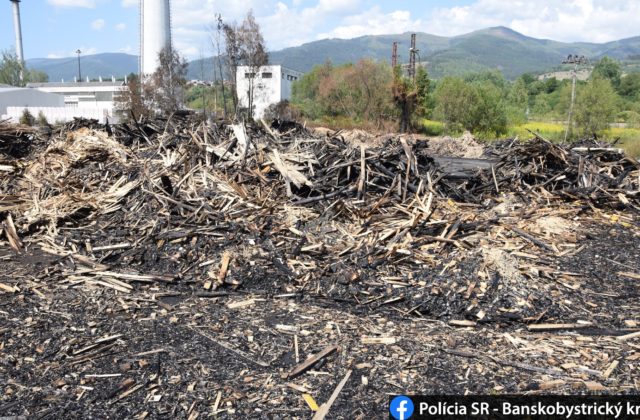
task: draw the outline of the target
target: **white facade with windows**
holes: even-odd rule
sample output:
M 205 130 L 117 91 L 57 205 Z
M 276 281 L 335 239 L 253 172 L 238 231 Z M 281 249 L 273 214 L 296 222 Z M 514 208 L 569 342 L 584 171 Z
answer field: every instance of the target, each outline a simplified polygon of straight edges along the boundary
M 249 105 L 249 94 L 252 79 L 254 84 L 253 93 L 253 114 L 254 118 L 262 118 L 266 109 L 271 105 L 291 98 L 293 82 L 299 79 L 303 73 L 278 65 L 269 65 L 267 66 L 261 66 L 258 72 L 254 76 L 249 66 L 239 66 L 236 75 L 236 89 L 240 108 L 247 108 Z
M 44 92 L 55 93 L 64 96 L 64 106 L 74 108 L 97 108 L 105 110 L 112 114 L 114 106 L 114 100 L 121 91 L 126 88 L 125 82 L 121 81 L 110 81 L 106 82 L 71 82 L 49 83 L 28 83 L 27 87 L 36 89 Z

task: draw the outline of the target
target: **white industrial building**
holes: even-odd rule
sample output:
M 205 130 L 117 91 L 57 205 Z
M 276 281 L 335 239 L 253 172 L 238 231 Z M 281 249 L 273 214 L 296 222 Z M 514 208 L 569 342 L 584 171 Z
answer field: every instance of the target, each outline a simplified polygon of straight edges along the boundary
M 36 107 L 64 107 L 64 97 L 60 95 L 45 92 L 34 89 L 14 87 L 0 87 L 0 115 L 3 120 L 12 117 L 8 112 L 9 108 L 20 108 L 19 118 L 25 108 Z
M 125 87 L 125 82 L 113 80 L 109 81 L 95 82 L 79 82 L 28 83 L 26 87 L 36 89 L 40 91 L 58 94 L 64 96 L 64 106 L 72 108 L 100 108 L 112 113 L 115 106 L 114 101 L 115 99 Z
M 42 112 L 50 123 L 71 121 L 74 117 L 79 117 L 96 119 L 103 123 L 107 121 L 114 122 L 118 121 L 115 103 L 117 97 L 126 86 L 124 82 L 112 80 L 108 82 L 89 82 L 29 83 L 26 88 L 8 88 L 3 90 L 11 90 L 0 102 L 0 114 L 17 122 L 26 108 L 35 116 Z
M 249 104 L 249 98 L 250 84 L 253 78 L 254 87 L 253 91 L 253 114 L 254 118 L 262 118 L 266 109 L 271 105 L 291 98 L 293 82 L 299 79 L 303 73 L 278 65 L 270 65 L 266 66 L 261 66 L 258 72 L 254 75 L 249 66 L 241 66 L 237 67 L 236 88 L 240 108 L 248 108 Z

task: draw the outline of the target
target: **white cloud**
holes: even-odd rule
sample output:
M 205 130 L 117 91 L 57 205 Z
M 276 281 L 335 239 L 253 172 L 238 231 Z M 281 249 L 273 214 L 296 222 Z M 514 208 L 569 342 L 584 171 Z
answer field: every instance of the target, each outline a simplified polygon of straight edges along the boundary
M 64 56 L 64 55 L 56 53 L 49 53 L 47 56 L 47 58 L 52 59 L 56 59 L 65 57 Z
M 59 7 L 72 7 L 91 8 L 95 8 L 96 4 L 95 0 L 47 0 L 48 3 L 54 6 Z
M 83 56 L 96 54 L 98 51 L 96 47 L 87 47 L 83 46 L 78 49 L 81 51 L 81 57 Z M 72 50 L 74 51 L 69 52 L 67 56 L 77 56 L 76 50 Z
M 125 8 L 134 7 L 138 7 L 139 3 L 139 0 L 122 0 L 121 2 L 121 6 Z
M 115 25 L 115 29 L 118 31 L 124 31 L 126 28 L 127 27 L 125 23 L 119 23 Z
M 208 55 L 214 53 L 211 45 L 209 28 L 213 25 L 215 14 L 221 13 L 225 22 L 241 22 L 249 9 L 253 9 L 269 49 L 276 50 L 327 37 L 349 38 L 371 34 L 395 34 L 411 31 L 418 31 L 447 36 L 464 34 L 475 30 L 493 26 L 506 26 L 529 36 L 565 41 L 580 41 L 603 42 L 637 35 L 640 24 L 640 0 L 569 0 L 562 2 L 551 0 L 474 0 L 468 5 L 430 9 L 417 0 L 398 2 L 396 9 L 374 5 L 368 0 L 172 0 L 173 41 L 178 50 L 190 59 L 197 58 L 201 54 Z M 137 7 L 139 0 L 121 0 L 122 7 Z
M 422 24 L 420 20 L 413 20 L 409 11 L 398 10 L 388 13 L 383 13 L 378 5 L 369 10 L 356 15 L 346 17 L 341 24 L 330 31 L 330 32 L 318 34 L 317 39 L 330 38 L 334 37 L 347 39 L 365 35 L 369 35 L 392 34 L 396 33 L 422 29 Z
M 133 49 L 131 45 L 128 45 L 123 48 L 121 48 L 117 51 L 124 53 L 130 54 L 133 53 Z
M 571 0 L 564 2 L 549 0 L 541 0 L 534 2 L 526 0 L 478 0 L 469 5 L 437 9 L 426 23 L 425 29 L 440 35 L 457 35 L 492 26 L 506 26 L 529 36 L 571 42 L 576 41 L 605 42 L 637 35 L 640 22 L 640 3 L 636 0 L 621 0 L 614 2 L 603 0 Z
M 91 28 L 94 30 L 98 30 L 96 31 L 103 29 L 105 26 L 105 20 L 101 18 L 99 19 L 97 19 L 91 22 Z

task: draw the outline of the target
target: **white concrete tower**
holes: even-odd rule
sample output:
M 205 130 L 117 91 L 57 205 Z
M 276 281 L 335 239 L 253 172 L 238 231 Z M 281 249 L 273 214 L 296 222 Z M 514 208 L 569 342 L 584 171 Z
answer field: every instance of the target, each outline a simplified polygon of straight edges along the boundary
M 141 24 L 140 31 L 141 38 L 140 53 L 140 69 L 141 75 L 149 75 L 154 73 L 159 65 L 158 54 L 166 47 L 171 47 L 171 33 L 170 0 L 140 0 L 140 20 Z
M 20 10 L 19 6 L 20 0 L 10 0 L 12 4 L 13 8 L 13 14 L 14 26 L 16 42 L 16 52 L 17 58 L 24 66 L 24 59 L 22 41 L 21 23 L 20 14 Z

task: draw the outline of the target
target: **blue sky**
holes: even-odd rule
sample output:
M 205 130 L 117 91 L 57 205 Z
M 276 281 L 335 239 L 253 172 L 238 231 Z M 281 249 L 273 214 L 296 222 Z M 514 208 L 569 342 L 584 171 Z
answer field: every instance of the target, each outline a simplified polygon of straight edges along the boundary
M 565 41 L 603 42 L 640 35 L 640 0 L 466 0 L 462 1 L 394 0 L 377 1 L 363 0 L 172 0 L 172 23 L 174 44 L 182 54 L 191 59 L 213 54 L 207 27 L 212 23 L 214 13 L 221 13 L 228 21 L 240 21 L 249 9 L 253 9 L 270 49 L 275 50 L 327 37 L 350 38 L 367 34 L 401 33 L 408 31 L 421 31 L 438 35 L 452 36 L 491 26 L 506 26 L 530 36 Z M 138 0 L 22 0 L 21 7 L 25 57 L 30 58 L 74 56 L 74 50 L 81 49 L 86 54 L 109 52 L 124 52 L 135 54 L 139 52 L 138 17 Z M 13 49 L 15 44 L 10 3 L 5 0 L 0 8 L 0 49 Z

